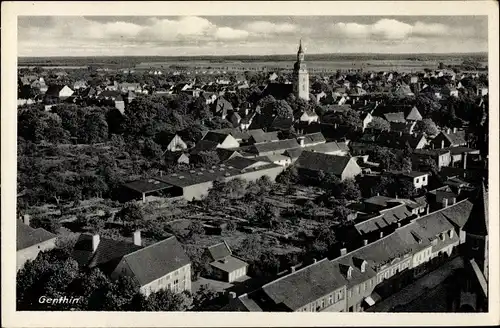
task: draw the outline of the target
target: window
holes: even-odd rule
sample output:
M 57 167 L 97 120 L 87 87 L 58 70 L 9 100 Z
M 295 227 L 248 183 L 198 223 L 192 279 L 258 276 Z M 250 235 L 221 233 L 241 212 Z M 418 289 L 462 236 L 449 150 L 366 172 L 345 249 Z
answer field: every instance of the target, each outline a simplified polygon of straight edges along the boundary
M 174 290 L 174 292 L 178 292 L 178 289 L 179 281 L 180 280 L 176 279 L 175 278 L 173 286 Z
M 322 299 L 321 302 L 320 308 L 324 308 L 325 306 L 325 299 Z
M 389 270 L 387 270 L 384 275 L 386 279 L 389 278 L 390 275 Z
M 329 298 L 329 304 L 332 304 L 333 302 L 333 295 L 330 295 Z
M 445 239 L 445 234 L 443 233 L 441 233 L 440 237 L 441 241 L 444 241 Z
M 348 297 L 351 298 L 352 296 L 352 290 L 349 290 L 348 293 Z
M 419 183 L 419 178 L 416 178 L 415 181 L 417 183 Z

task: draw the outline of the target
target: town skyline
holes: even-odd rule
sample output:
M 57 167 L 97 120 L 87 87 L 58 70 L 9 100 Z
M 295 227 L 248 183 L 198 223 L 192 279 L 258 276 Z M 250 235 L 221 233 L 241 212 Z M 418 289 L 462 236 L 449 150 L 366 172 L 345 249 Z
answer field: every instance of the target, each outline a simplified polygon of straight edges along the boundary
M 190 57 L 201 56 L 245 56 L 287 55 L 295 53 L 299 38 L 303 40 L 307 54 L 438 54 L 487 52 L 487 18 L 482 16 L 174 16 L 99 16 L 19 16 L 18 21 L 18 57 L 140 56 Z M 61 43 L 67 45 L 62 49 L 58 47 Z

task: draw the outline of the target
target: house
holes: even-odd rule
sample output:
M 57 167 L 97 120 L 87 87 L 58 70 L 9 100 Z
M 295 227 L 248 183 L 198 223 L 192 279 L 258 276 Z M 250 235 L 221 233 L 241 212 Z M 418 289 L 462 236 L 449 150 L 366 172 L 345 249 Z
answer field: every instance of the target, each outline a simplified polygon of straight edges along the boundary
M 240 146 L 239 142 L 230 134 L 226 133 L 222 133 L 211 131 L 210 131 L 204 135 L 202 139 L 202 141 L 210 141 L 218 144 L 217 145 L 216 148 L 236 148 Z
M 188 148 L 187 144 L 185 143 L 179 135 L 170 133 L 161 132 L 157 135 L 156 139 L 159 144 L 163 146 L 161 147 L 166 151 L 174 152 L 178 151 L 182 151 Z
M 51 85 L 47 90 L 45 94 L 45 101 L 48 102 L 58 102 L 64 100 L 73 95 L 74 91 L 66 85 Z
M 223 242 L 210 246 L 205 250 L 205 254 L 210 262 L 209 264 L 212 270 L 211 275 L 216 279 L 231 283 L 246 276 L 248 267 L 249 264 L 231 254 L 232 252 L 226 242 L 224 240 Z
M 394 178 L 410 181 L 415 189 L 419 189 L 428 185 L 429 175 L 428 173 L 415 171 L 406 172 L 392 171 L 387 171 L 382 174 L 396 177 Z
M 441 91 L 443 95 L 449 97 L 453 97 L 458 98 L 459 94 L 458 90 L 456 87 L 450 86 L 444 86 Z
M 299 120 L 301 122 L 306 122 L 309 124 L 310 124 L 314 122 L 318 122 L 319 117 L 318 116 L 314 111 L 304 111 L 300 117 Z
M 423 118 L 419 111 L 418 110 L 414 105 L 411 110 L 408 113 L 405 118 L 408 121 L 421 121 Z
M 414 149 L 412 156 L 412 160 L 414 168 L 421 170 L 429 170 L 431 169 L 422 163 L 427 159 L 430 159 L 434 161 L 438 169 L 451 165 L 451 154 L 449 150 L 439 149 Z
M 253 158 L 255 160 L 263 161 L 267 161 L 271 163 L 285 167 L 289 166 L 292 162 L 292 161 L 291 157 L 284 155 L 268 155 L 266 156 L 261 156 Z
M 232 104 L 222 97 L 218 97 L 214 103 L 214 112 L 219 115 L 224 119 L 225 119 L 228 114 L 229 111 L 233 111 L 233 107 Z
M 250 146 L 246 151 L 250 153 L 256 154 L 256 156 L 279 155 L 284 153 L 288 149 L 296 148 L 299 147 L 299 143 L 294 139 L 287 139 L 283 140 L 273 141 L 271 142 L 257 143 Z
M 369 112 L 365 112 L 360 115 L 360 120 L 361 118 L 363 130 L 365 130 L 368 126 L 369 123 L 373 120 L 373 116 Z
M 317 132 L 317 133 L 306 134 L 301 136 L 298 136 L 297 138 L 298 144 L 299 142 L 300 147 L 308 147 L 326 143 L 326 140 L 321 132 Z
M 254 130 L 249 130 L 250 138 L 248 139 L 248 143 L 252 144 L 265 143 L 270 142 L 279 141 L 278 134 L 278 132 L 276 131 L 269 132 L 265 132 L 261 129 L 256 129 Z
M 403 112 L 397 112 L 393 113 L 387 113 L 383 114 L 383 118 L 389 122 L 392 123 L 406 123 L 406 121 L 405 116 Z
M 37 259 L 39 252 L 49 250 L 55 248 L 56 244 L 56 235 L 41 228 L 32 228 L 30 225 L 30 215 L 24 215 L 23 220 L 17 220 L 16 245 L 16 263 L 17 271 L 23 268 L 26 261 Z
M 103 273 L 115 279 L 123 275 L 129 276 L 139 284 L 141 293 L 145 295 L 164 289 L 169 289 L 175 293 L 191 290 L 191 261 L 177 239 L 173 236 L 151 245 L 143 246 L 140 231 L 136 231 L 133 236 L 133 242 L 109 239 L 97 235 L 81 234 L 73 248 L 72 257 L 76 260 L 80 267 L 91 268 L 100 268 Z
M 73 87 L 74 90 L 86 89 L 88 86 L 86 81 L 84 80 L 79 80 L 74 82 Z
M 454 128 L 453 130 L 449 129 L 440 132 L 431 142 L 431 146 L 436 149 L 452 147 L 467 146 L 467 142 L 465 139 L 465 131 Z
M 335 175 L 342 180 L 351 179 L 360 174 L 361 174 L 361 170 L 354 158 L 345 156 L 330 155 L 308 151 L 303 151 L 298 158 L 295 164 L 301 174 L 308 176 L 314 175 L 315 176 L 321 171 Z

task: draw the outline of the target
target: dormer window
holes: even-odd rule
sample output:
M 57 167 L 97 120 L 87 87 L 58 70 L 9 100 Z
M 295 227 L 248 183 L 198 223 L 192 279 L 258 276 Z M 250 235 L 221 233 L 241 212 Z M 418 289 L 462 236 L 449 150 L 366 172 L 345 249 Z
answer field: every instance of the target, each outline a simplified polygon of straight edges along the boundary
M 443 234 L 440 234 L 440 237 L 441 241 L 445 241 L 445 233 L 441 233 Z
M 361 264 L 361 268 L 360 268 L 362 273 L 366 272 L 366 268 L 367 262 L 365 261 L 364 260 Z
M 449 232 L 449 237 L 451 240 L 454 236 L 454 231 L 452 228 Z
M 353 271 L 352 267 L 349 267 L 347 271 L 347 279 L 351 279 L 352 277 L 352 271 Z

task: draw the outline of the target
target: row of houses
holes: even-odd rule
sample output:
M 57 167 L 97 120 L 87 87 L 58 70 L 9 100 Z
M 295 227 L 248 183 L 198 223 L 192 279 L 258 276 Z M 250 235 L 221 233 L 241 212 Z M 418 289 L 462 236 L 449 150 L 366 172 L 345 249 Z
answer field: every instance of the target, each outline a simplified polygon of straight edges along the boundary
M 397 221 L 389 224 L 393 226 L 394 231 L 375 240 L 365 240 L 364 245 L 350 251 L 346 248 L 341 249 L 340 256 L 331 260 L 326 258 L 298 270 L 292 267 L 288 274 L 251 291 L 231 299 L 225 310 L 256 312 L 268 311 L 305 312 L 356 312 L 365 311 L 389 295 L 393 294 L 427 272 L 432 264 L 438 264 L 459 252 L 459 248 L 464 247 L 465 256 L 473 266 L 481 268 L 475 271 L 479 284 L 474 297 L 469 300 L 469 305 L 475 309 L 484 307 L 487 290 L 484 283 L 488 268 L 487 259 L 487 196 L 483 185 L 473 203 L 466 199 L 444 207 L 434 212 L 421 215 L 417 212 L 413 218 L 407 221 Z

